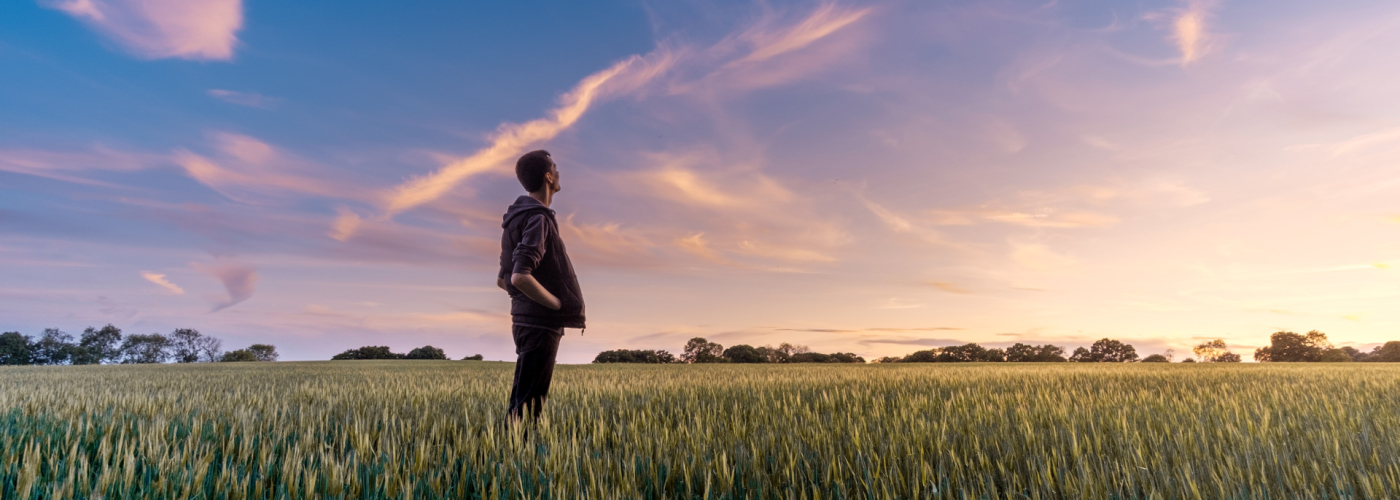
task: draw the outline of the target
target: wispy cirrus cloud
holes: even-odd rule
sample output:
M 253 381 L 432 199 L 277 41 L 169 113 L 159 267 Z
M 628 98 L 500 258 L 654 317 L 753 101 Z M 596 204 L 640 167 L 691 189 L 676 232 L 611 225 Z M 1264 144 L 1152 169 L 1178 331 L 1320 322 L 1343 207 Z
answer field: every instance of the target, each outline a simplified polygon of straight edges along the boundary
M 79 20 L 108 37 L 136 56 L 148 59 L 175 58 L 197 60 L 232 60 L 237 42 L 236 34 L 243 25 L 243 0 L 50 0 L 41 2 L 49 7 L 62 11 Z
M 17 149 L 13 150 L 0 150 L 0 170 L 80 184 L 110 186 L 108 182 L 94 179 L 84 173 L 97 171 L 118 172 L 134 172 L 165 163 L 167 159 L 163 155 L 117 150 L 98 145 L 87 151 L 49 151 Z
M 185 290 L 179 286 L 168 281 L 165 274 L 161 274 L 147 271 L 141 271 L 141 276 L 148 281 L 157 285 L 177 295 L 181 295 L 185 294 Z
M 207 95 L 232 104 L 263 109 L 271 109 L 282 100 L 270 97 L 257 93 L 251 92 L 243 92 L 221 89 L 210 89 L 206 91 Z
M 1199 59 L 1207 52 L 1210 47 L 1211 38 L 1206 25 L 1211 5 L 1205 1 L 1196 0 L 1188 2 L 1187 7 L 1179 12 L 1172 22 L 1172 38 L 1181 53 L 1181 65 L 1186 66 Z
M 628 92 L 641 87 L 663 72 L 675 62 L 674 54 L 665 47 L 644 56 L 632 56 L 585 78 L 569 92 L 561 97 L 559 106 L 550 111 L 547 117 L 516 124 L 502 124 L 490 139 L 490 145 L 467 157 L 451 163 L 429 174 L 413 178 L 390 190 L 384 197 L 385 216 L 389 217 L 437 199 L 471 176 L 493 171 L 506 171 L 514 159 L 528 148 L 549 140 L 575 124 L 594 103 L 607 97 Z
M 345 199 L 363 199 L 369 196 L 360 186 L 346 181 L 343 175 L 333 175 L 323 166 L 291 156 L 256 138 L 235 133 L 215 132 L 211 137 L 216 154 L 210 157 L 182 149 L 174 151 L 170 157 L 172 162 L 182 167 L 190 177 L 230 198 L 243 203 L 258 204 L 295 195 L 311 195 Z
M 381 203 L 386 218 L 436 200 L 469 177 L 485 173 L 507 173 L 512 160 L 527 149 L 548 141 L 571 127 L 593 106 L 610 98 L 639 92 L 655 81 L 668 78 L 669 94 L 685 93 L 703 81 L 732 82 L 751 78 L 744 73 L 774 68 L 768 60 L 799 51 L 854 24 L 869 13 L 871 9 L 851 9 L 835 4 L 824 4 L 796 22 L 781 24 L 777 18 L 770 18 L 705 50 L 663 44 L 647 55 L 634 55 L 585 78 L 560 98 L 560 104 L 542 118 L 523 123 L 503 123 L 490 138 L 490 144 L 470 156 L 450 163 L 431 173 L 411 179 L 389 190 Z M 706 188 L 684 170 L 672 169 L 654 173 L 658 181 L 684 191 L 695 200 L 722 204 L 733 199 Z M 701 77 L 688 80 L 676 70 L 680 65 L 691 72 L 700 68 Z M 784 69 L 785 78 L 759 77 L 772 85 L 801 72 Z M 736 55 L 732 48 L 743 45 L 748 47 Z M 717 67 L 714 54 L 720 54 Z

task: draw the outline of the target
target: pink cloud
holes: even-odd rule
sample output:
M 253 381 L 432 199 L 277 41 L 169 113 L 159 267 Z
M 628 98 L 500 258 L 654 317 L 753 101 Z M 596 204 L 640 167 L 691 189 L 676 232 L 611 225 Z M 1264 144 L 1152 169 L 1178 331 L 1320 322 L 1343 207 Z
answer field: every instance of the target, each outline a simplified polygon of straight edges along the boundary
M 67 13 L 107 36 L 138 57 L 149 59 L 175 58 L 195 60 L 231 60 L 238 40 L 235 35 L 243 23 L 242 0 L 56 0 L 48 2 L 49 6 Z
M 285 198 L 292 195 L 312 195 L 338 198 L 361 199 L 369 197 L 366 192 L 333 173 L 328 168 L 287 154 L 256 138 L 233 133 L 213 133 L 212 138 L 217 153 L 212 158 L 182 149 L 174 151 L 170 157 L 173 162 L 182 167 L 190 177 L 230 198 L 243 203 L 258 204 Z
M 208 264 L 192 263 L 191 265 L 195 270 L 210 276 L 220 281 L 226 289 L 227 297 L 216 302 L 211 312 L 216 312 L 248 300 L 253 295 L 258 277 L 257 271 L 253 267 L 232 263 L 222 262 L 217 264 Z

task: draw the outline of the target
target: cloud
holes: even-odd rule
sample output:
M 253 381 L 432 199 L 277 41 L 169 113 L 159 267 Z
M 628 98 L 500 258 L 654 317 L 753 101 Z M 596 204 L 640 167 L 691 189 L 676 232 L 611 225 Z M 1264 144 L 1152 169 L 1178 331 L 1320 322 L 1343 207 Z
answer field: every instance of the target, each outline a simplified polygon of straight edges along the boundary
M 1207 3 L 1202 1 L 1193 1 L 1174 19 L 1172 27 L 1173 32 L 1172 37 L 1182 55 L 1180 65 L 1185 66 L 1199 59 L 1209 48 L 1209 34 L 1206 28 L 1206 20 L 1209 14 Z
M 828 67 L 835 61 L 844 59 L 862 41 L 857 37 L 834 38 L 836 34 L 848 31 L 873 12 L 871 8 L 855 9 L 835 3 L 824 3 L 794 22 L 777 13 L 767 15 L 752 27 L 696 53 L 709 58 L 710 64 L 717 64 L 716 68 L 693 80 L 672 82 L 668 89 L 671 94 L 720 91 L 745 91 L 785 84 Z
M 331 229 L 327 234 L 332 238 L 343 242 L 347 240 L 353 235 L 360 225 L 362 220 L 356 213 L 344 207 L 337 208 L 338 216 Z
M 572 90 L 561 97 L 559 106 L 551 110 L 548 117 L 517 124 L 502 124 L 490 139 L 491 144 L 472 155 L 449 164 L 430 174 L 413 178 L 392 189 L 384 198 L 385 217 L 389 217 L 437 199 L 471 176 L 492 171 L 506 172 L 512 160 L 528 148 L 549 140 L 570 127 L 596 102 L 610 96 L 636 90 L 663 72 L 674 63 L 674 55 L 668 50 L 661 48 L 645 56 L 633 56 L 585 78 Z
M 1116 224 L 1118 219 L 1112 216 L 1089 211 L 1059 211 L 1048 209 L 1032 212 L 986 208 L 982 209 L 954 210 L 931 210 L 927 212 L 934 222 L 941 225 L 968 225 L 980 220 L 1032 227 L 1063 228 L 1104 227 Z
M 718 252 L 711 248 L 703 233 L 696 233 L 683 237 L 679 237 L 674 240 L 674 244 L 681 249 L 714 263 L 729 265 L 733 263 L 722 257 Z
M 195 60 L 231 60 L 237 43 L 236 32 L 243 26 L 243 0 L 53 0 L 45 2 L 48 6 L 65 12 L 115 41 L 124 48 L 138 57 L 149 59 L 175 58 Z
M 245 265 L 224 262 L 216 264 L 191 263 L 192 267 L 197 271 L 213 277 L 221 282 L 226 289 L 227 297 L 216 302 L 210 312 L 217 312 L 247 300 L 253 295 L 258 277 L 256 269 Z
M 652 251 L 656 247 L 649 239 L 623 228 L 621 224 L 615 222 L 599 224 L 575 223 L 575 214 L 571 214 L 560 223 L 561 233 L 569 244 L 571 253 L 577 261 L 621 267 L 651 267 L 661 265 L 657 257 Z
M 949 331 L 964 330 L 964 328 L 954 327 L 925 327 L 907 328 L 885 327 L 869 327 L 871 328 L 851 329 L 811 329 L 789 328 L 776 328 L 773 330 L 782 331 L 811 332 L 814 333 L 853 333 L 873 331 L 884 332 L 914 332 L 937 331 Z
M 911 231 L 913 227 L 909 220 L 888 210 L 881 206 L 862 197 L 861 200 L 869 210 L 896 232 L 907 232 Z
M 867 346 L 873 344 L 883 344 L 906 345 L 931 347 L 961 345 L 966 343 L 965 341 L 953 339 L 937 339 L 915 338 L 874 338 L 860 340 L 856 343 Z
M 181 295 L 185 294 L 185 290 L 178 286 L 170 282 L 166 279 L 166 275 L 146 271 L 142 271 L 140 274 L 145 279 L 164 288 L 177 295 Z
M 828 3 L 820 6 L 800 22 L 792 26 L 775 29 L 768 25 L 762 24 L 743 33 L 740 38 L 753 43 L 754 50 L 734 64 L 754 63 L 765 61 L 774 57 L 801 49 L 838 31 L 866 16 L 871 12 L 870 8 L 854 10 L 845 8 L 834 3 Z
M 342 176 L 333 175 L 324 167 L 283 153 L 261 140 L 240 134 L 218 132 L 211 135 L 217 154 L 211 158 L 182 149 L 174 151 L 170 156 L 171 161 L 183 168 L 189 176 L 233 200 L 249 204 L 261 204 L 285 198 L 290 194 L 306 194 L 338 198 L 369 198 L 361 189 L 346 182 Z
M 168 161 L 163 155 L 129 152 L 110 149 L 99 145 L 94 147 L 90 151 L 78 152 L 63 152 L 28 150 L 0 150 L 0 170 L 30 175 L 79 184 L 114 187 L 111 183 L 83 177 L 77 173 L 96 171 L 133 172 L 159 165 Z
M 263 109 L 270 109 L 282 100 L 250 92 L 242 92 L 219 89 L 209 89 L 206 93 L 210 96 L 232 104 Z

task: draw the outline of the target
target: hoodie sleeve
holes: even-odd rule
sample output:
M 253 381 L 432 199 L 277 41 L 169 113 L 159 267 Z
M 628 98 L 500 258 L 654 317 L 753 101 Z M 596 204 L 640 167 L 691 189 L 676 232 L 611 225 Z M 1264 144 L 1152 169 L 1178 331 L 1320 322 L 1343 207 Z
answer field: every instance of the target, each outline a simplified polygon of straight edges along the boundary
M 545 252 L 545 244 L 548 232 L 548 225 L 543 214 L 530 215 L 522 231 L 520 241 L 515 248 L 513 254 L 514 267 L 513 273 L 530 275 L 540 262 Z

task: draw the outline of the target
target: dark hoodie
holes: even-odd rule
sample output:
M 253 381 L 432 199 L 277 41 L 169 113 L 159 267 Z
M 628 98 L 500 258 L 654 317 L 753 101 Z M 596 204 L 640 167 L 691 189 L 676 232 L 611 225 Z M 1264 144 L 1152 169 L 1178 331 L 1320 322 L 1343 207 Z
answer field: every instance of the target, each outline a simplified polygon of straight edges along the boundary
M 554 211 L 529 196 L 520 196 L 504 215 L 499 277 L 505 280 L 507 291 L 512 300 L 511 312 L 514 323 L 551 328 L 585 328 L 584 305 L 580 287 L 559 233 Z M 560 300 L 560 309 L 552 310 L 534 301 L 510 283 L 510 276 L 515 273 L 532 275 L 542 286 Z

